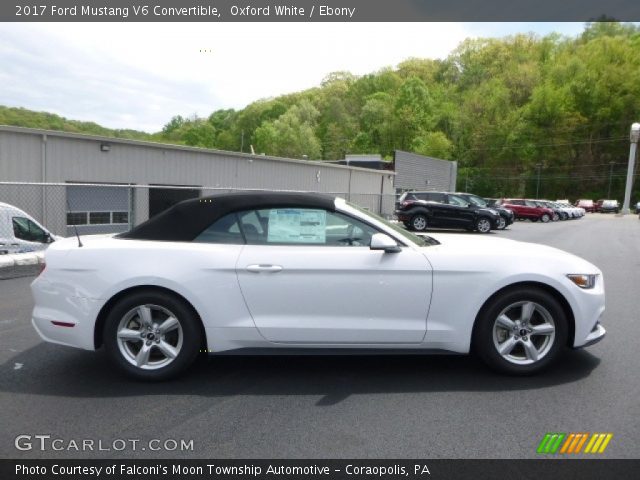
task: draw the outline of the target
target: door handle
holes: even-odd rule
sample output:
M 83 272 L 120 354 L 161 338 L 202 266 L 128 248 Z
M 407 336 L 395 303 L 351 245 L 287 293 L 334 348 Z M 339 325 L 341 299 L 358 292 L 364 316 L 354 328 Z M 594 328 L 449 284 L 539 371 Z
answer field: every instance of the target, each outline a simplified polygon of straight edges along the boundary
M 250 272 L 257 273 L 265 272 L 270 273 L 276 273 L 282 271 L 283 267 L 278 265 L 258 264 L 246 266 L 246 270 Z

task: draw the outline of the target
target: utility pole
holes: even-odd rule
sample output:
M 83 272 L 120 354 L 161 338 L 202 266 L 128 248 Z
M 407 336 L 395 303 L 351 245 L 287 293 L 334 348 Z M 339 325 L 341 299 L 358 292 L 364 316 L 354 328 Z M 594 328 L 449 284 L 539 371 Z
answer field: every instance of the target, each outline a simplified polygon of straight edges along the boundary
M 608 190 L 607 199 L 611 199 L 611 191 L 612 181 L 613 167 L 615 164 L 615 162 L 611 161 L 610 163 L 609 161 L 610 167 L 609 183 Z
M 243 152 L 244 142 L 244 130 L 242 130 L 241 133 L 241 153 Z
M 640 136 L 640 123 L 633 123 L 631 127 L 630 136 L 630 150 L 626 183 L 624 201 L 622 210 L 622 214 L 625 215 L 630 213 L 630 199 L 633 182 L 633 178 L 637 146 Z
M 536 199 L 539 199 L 540 181 L 541 173 L 542 163 L 537 163 L 536 166 L 538 170 L 537 175 L 536 197 Z

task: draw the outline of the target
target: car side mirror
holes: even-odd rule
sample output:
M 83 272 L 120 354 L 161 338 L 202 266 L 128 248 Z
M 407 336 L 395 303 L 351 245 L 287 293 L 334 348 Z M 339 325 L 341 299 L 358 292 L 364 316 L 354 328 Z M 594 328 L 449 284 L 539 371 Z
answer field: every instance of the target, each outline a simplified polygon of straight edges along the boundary
M 44 243 L 50 244 L 54 242 L 55 240 L 51 233 L 47 232 L 46 234 L 45 232 L 45 241 Z
M 386 253 L 397 253 L 401 251 L 401 249 L 398 245 L 396 241 L 389 236 L 381 233 L 377 233 L 372 235 L 370 245 L 370 250 L 382 250 Z

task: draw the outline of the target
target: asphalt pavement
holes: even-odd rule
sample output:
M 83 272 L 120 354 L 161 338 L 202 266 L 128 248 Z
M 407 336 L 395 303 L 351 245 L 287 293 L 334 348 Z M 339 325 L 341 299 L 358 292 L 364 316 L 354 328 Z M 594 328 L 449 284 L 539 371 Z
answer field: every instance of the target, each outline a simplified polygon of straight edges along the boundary
M 551 245 L 582 256 L 604 270 L 608 306 L 604 319 L 608 337 L 588 349 L 567 352 L 553 370 L 534 377 L 512 378 L 492 373 L 473 357 L 455 356 L 306 357 L 218 357 L 200 360 L 188 375 L 174 381 L 157 384 L 138 383 L 124 378 L 110 366 L 103 351 L 89 352 L 43 343 L 30 325 L 31 296 L 28 288 L 31 278 L 0 280 L 0 457 L 7 458 L 483 458 L 536 458 L 536 447 L 547 432 L 613 432 L 613 438 L 602 458 L 640 458 L 640 294 L 640 221 L 636 215 L 621 218 L 611 215 L 589 214 L 583 219 L 549 224 L 518 222 L 507 230 L 489 235 Z M 63 450 L 18 450 L 14 445 L 17 435 L 44 435 L 62 440 L 55 445 Z M 150 439 L 193 441 L 193 450 L 164 452 L 146 448 Z M 86 440 L 95 440 L 94 450 L 78 451 L 72 446 Z M 122 439 L 140 439 L 135 451 L 128 447 L 118 452 Z

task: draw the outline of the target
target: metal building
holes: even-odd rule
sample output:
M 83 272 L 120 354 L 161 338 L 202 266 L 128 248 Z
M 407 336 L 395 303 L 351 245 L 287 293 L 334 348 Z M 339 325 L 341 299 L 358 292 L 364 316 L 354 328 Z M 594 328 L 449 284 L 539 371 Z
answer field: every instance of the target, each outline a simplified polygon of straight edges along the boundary
M 394 184 L 395 188 L 399 190 L 446 191 L 456 191 L 457 169 L 457 162 L 444 160 L 397 150 L 394 154 L 395 168 L 396 174 Z
M 393 209 L 393 172 L 290 159 L 112 138 L 17 127 L 0 126 L 0 201 L 12 204 L 28 212 L 56 234 L 70 235 L 70 226 L 76 225 L 81 233 L 94 233 L 122 231 L 147 219 L 151 215 L 182 199 L 211 193 L 213 189 L 268 189 L 309 191 L 339 194 L 375 212 L 390 215 Z M 14 182 L 52 183 L 62 185 L 23 185 Z

